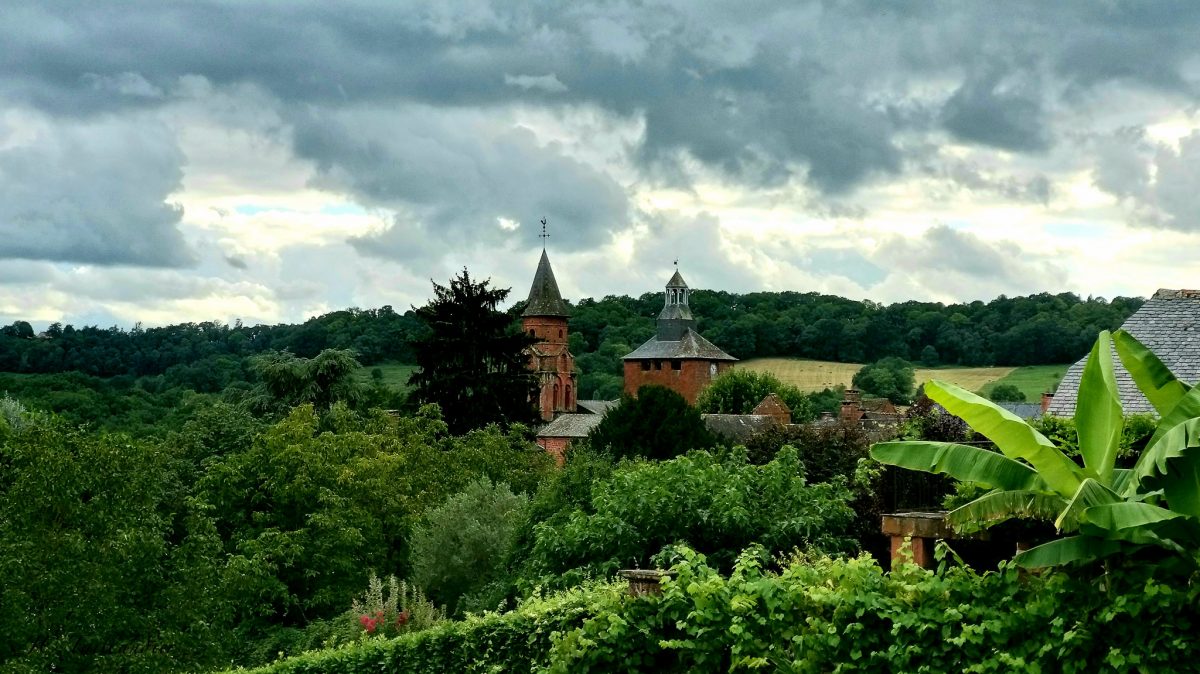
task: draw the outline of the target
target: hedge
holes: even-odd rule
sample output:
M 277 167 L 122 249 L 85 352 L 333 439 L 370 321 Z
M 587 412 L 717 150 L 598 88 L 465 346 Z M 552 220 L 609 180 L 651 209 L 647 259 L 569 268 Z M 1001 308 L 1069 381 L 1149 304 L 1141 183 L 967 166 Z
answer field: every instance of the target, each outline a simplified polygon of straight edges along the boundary
M 359 674 L 365 672 L 384 674 L 442 674 L 446 672 L 530 672 L 544 669 L 548 664 L 553 635 L 569 632 L 619 598 L 625 584 L 601 584 L 525 601 L 514 611 L 476 615 L 391 639 L 368 639 L 329 650 L 309 652 L 252 670 L 238 669 L 242 674 Z
M 1196 671 L 1194 636 L 1200 623 L 1200 575 L 1193 566 L 1147 559 L 1035 574 L 1009 567 L 983 574 L 949 564 L 935 573 L 904 564 L 887 574 L 871 559 L 794 558 L 778 573 L 763 570 L 774 564 L 759 548 L 746 551 L 727 578 L 706 564 L 703 556 L 684 548 L 661 597 L 630 598 L 615 584 L 534 601 L 513 612 L 476 617 L 387 641 L 374 641 L 337 650 L 308 654 L 255 671 L 265 674 L 396 672 L 664 672 L 927 673 L 994 672 L 1075 673 Z

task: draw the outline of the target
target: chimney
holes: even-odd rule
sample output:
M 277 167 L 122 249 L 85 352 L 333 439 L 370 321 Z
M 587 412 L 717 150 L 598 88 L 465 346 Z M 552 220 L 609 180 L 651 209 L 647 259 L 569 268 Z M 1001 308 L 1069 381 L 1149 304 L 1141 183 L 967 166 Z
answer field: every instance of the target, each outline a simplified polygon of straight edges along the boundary
M 841 406 L 840 417 L 843 422 L 852 422 L 857 421 L 862 418 L 863 414 L 861 406 L 861 396 L 860 391 L 853 389 L 845 389 L 844 396 Z
M 1053 400 L 1054 394 L 1049 392 L 1043 392 L 1041 399 L 1041 410 L 1043 414 L 1046 414 Z

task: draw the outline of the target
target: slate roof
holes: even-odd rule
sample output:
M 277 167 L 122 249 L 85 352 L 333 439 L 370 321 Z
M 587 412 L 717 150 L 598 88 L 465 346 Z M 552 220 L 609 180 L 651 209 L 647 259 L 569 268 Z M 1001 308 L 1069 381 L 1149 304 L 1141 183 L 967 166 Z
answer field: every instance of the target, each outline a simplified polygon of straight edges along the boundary
M 999 406 L 1013 413 L 1022 419 L 1032 419 L 1042 416 L 1042 411 L 1040 403 L 1003 402 L 999 402 Z
M 677 268 L 673 275 L 666 285 L 667 288 L 689 288 Z
M 527 300 L 528 304 L 521 316 L 569 316 L 569 310 L 563 301 L 545 250 L 543 250 Z
M 604 419 L 604 414 L 582 413 L 570 413 L 560 415 L 537 432 L 537 437 L 554 437 L 585 438 Z
M 1154 352 L 1178 379 L 1191 385 L 1200 380 L 1200 291 L 1159 289 L 1142 307 L 1126 320 L 1122 327 Z M 1087 357 L 1085 356 L 1070 367 L 1062 379 L 1048 410 L 1051 415 L 1074 416 L 1079 385 Z M 1153 408 L 1137 387 L 1114 352 L 1114 370 L 1124 413 L 1154 413 Z
M 660 341 L 655 335 L 632 352 L 624 356 L 623 360 L 668 359 L 691 359 L 736 361 L 737 359 L 727 354 L 697 333 L 689 327 L 679 341 Z
M 718 436 L 736 442 L 745 442 L 757 435 L 779 425 L 778 420 L 771 416 L 763 415 L 709 414 L 703 414 L 702 418 L 708 430 Z
M 590 400 L 577 400 L 577 407 L 588 413 L 596 415 L 603 415 L 618 405 L 620 401 Z

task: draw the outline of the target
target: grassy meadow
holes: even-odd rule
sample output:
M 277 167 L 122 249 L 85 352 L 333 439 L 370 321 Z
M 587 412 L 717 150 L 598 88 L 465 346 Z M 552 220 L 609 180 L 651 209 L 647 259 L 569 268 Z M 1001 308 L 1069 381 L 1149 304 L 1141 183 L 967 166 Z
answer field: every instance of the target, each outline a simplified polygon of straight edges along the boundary
M 1027 400 L 1032 402 L 1040 399 L 1041 392 L 1053 388 L 1069 365 L 1058 365 L 1017 367 L 960 367 L 916 368 L 915 378 L 918 385 L 931 379 L 947 381 L 972 391 L 989 392 L 991 387 L 999 383 L 1013 383 L 1025 393 Z M 782 381 L 796 386 L 804 391 L 816 391 L 840 385 L 849 387 L 856 372 L 862 368 L 861 364 L 786 358 L 758 358 L 737 363 L 737 367 L 772 373 Z
M 372 382 L 372 370 L 378 368 L 383 373 L 383 383 L 390 388 L 401 391 L 408 390 L 408 379 L 413 372 L 418 369 L 416 365 L 391 363 L 367 366 L 360 368 L 356 373 L 356 377 L 361 381 L 368 384 Z

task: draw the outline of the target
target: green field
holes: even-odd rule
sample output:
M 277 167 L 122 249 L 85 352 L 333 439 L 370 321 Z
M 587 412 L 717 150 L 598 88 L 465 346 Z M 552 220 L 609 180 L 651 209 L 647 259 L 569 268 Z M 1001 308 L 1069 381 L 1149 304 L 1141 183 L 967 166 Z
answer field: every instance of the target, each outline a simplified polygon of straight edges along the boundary
M 361 381 L 368 384 L 372 383 L 372 371 L 377 368 L 383 373 L 383 383 L 390 388 L 401 391 L 407 391 L 409 376 L 418 369 L 416 365 L 388 363 L 362 367 L 356 373 L 356 377 Z
M 931 379 L 947 381 L 972 391 L 988 391 L 994 384 L 1002 382 L 1015 384 L 1023 391 L 1030 402 L 1038 401 L 1042 391 L 1051 389 L 1069 366 L 1065 365 L 1010 367 L 964 367 L 916 368 L 915 378 L 918 385 Z M 761 358 L 739 362 L 736 367 L 772 373 L 782 381 L 796 386 L 804 391 L 816 391 L 841 385 L 849 387 L 856 372 L 861 369 L 862 364 L 783 358 Z
M 1024 366 L 1015 369 L 1010 374 L 983 387 L 984 394 L 989 393 L 992 387 L 1000 383 L 1016 385 L 1024 393 L 1028 402 L 1039 402 L 1042 393 L 1055 390 L 1059 381 L 1069 367 L 1068 364 L 1058 365 Z

